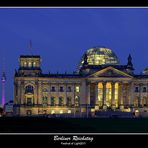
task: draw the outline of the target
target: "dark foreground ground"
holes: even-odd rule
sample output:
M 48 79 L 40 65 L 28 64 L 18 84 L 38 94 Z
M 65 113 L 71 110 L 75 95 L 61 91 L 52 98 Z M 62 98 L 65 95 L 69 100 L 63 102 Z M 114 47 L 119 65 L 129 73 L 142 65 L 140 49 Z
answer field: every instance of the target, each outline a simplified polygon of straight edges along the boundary
M 138 118 L 130 119 L 110 118 L 101 118 L 103 119 L 97 118 L 81 118 L 83 119 L 77 118 L 46 118 L 28 117 L 3 117 L 5 118 L 0 118 L 0 133 L 148 133 L 148 118 Z

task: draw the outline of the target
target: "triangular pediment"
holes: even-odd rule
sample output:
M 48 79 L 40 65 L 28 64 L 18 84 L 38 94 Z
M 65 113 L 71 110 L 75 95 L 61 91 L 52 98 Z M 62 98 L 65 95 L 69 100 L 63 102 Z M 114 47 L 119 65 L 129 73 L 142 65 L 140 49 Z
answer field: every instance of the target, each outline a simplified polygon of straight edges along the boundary
M 110 66 L 106 68 L 105 68 L 94 73 L 88 76 L 91 77 L 127 77 L 132 78 L 132 76 L 124 72 Z

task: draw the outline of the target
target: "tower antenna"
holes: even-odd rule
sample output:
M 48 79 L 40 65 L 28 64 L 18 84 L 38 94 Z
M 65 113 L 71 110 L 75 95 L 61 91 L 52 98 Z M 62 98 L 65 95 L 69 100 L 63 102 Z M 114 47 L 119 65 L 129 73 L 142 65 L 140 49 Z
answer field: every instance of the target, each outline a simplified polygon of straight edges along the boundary
M 32 40 L 30 40 L 29 43 L 29 49 L 31 53 L 31 55 L 33 55 L 32 50 Z

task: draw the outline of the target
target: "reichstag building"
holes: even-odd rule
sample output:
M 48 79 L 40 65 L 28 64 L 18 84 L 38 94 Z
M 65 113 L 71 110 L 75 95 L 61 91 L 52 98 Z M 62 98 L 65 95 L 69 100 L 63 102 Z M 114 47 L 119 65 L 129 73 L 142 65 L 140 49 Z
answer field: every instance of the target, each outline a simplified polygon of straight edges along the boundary
M 55 74 L 51 73 L 42 73 L 41 64 L 41 57 L 38 55 L 21 55 L 19 58 L 19 68 L 15 70 L 14 83 L 14 101 L 16 108 L 15 113 L 19 115 L 57 114 L 74 115 L 78 115 L 95 114 L 96 112 L 110 110 L 127 112 L 136 109 L 142 112 L 142 111 L 147 110 L 148 100 L 148 69 L 145 69 L 142 74 L 138 75 L 134 73 L 134 68 L 132 62 L 132 58 L 130 54 L 127 58 L 127 64 L 121 65 L 117 56 L 112 50 L 105 47 L 95 47 L 89 49 L 83 54 L 79 63 L 74 73 L 70 74 L 66 73 L 62 74 L 58 73 Z

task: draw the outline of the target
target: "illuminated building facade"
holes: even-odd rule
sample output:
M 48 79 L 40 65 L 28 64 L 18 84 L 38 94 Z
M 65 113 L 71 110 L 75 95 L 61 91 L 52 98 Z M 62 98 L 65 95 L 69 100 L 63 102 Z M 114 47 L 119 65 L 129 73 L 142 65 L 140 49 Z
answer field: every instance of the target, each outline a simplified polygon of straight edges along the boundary
M 59 114 L 80 115 L 93 114 L 98 111 L 106 110 L 110 109 L 124 111 L 129 111 L 133 109 L 138 109 L 139 111 L 143 111 L 147 110 L 148 100 L 148 73 L 146 68 L 143 74 L 139 75 L 134 74 L 134 70 L 131 55 L 128 56 L 127 64 L 121 65 L 118 58 L 115 53 L 111 50 L 107 48 L 103 47 L 95 47 L 86 51 L 82 57 L 78 65 L 76 72 L 72 74 L 52 74 L 50 73 L 46 74 L 42 73 L 41 66 L 41 60 L 40 56 L 34 55 L 21 55 L 19 59 L 20 64 L 19 69 L 15 71 L 14 82 L 14 103 L 16 107 L 17 105 L 16 113 L 20 115 L 52 114 Z

